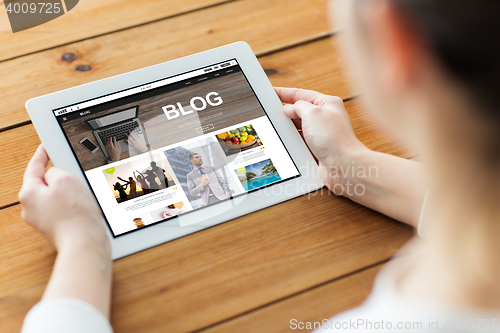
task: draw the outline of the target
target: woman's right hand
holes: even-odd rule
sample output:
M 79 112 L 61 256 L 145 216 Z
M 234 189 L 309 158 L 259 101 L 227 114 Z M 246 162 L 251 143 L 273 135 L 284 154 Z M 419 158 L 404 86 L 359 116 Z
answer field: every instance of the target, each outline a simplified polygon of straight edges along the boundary
M 49 159 L 44 147 L 40 145 L 26 168 L 22 187 L 19 194 L 19 198 L 22 208 L 22 217 L 28 224 L 39 232 L 59 250 L 67 244 L 69 245 L 76 240 L 88 240 L 99 245 L 103 245 L 103 248 L 109 248 L 109 241 L 105 233 L 101 212 L 95 199 L 87 188 L 74 176 L 56 167 L 52 167 L 46 170 Z
M 356 138 L 342 99 L 338 97 L 326 95 L 313 91 L 293 88 L 274 88 L 283 103 L 287 103 L 283 110 L 288 117 L 292 119 L 297 128 L 302 130 L 303 138 L 314 156 L 318 160 L 320 168 L 320 176 L 327 187 L 335 193 L 335 184 L 344 182 L 341 170 L 346 170 L 351 164 L 352 158 L 356 153 L 369 150 Z

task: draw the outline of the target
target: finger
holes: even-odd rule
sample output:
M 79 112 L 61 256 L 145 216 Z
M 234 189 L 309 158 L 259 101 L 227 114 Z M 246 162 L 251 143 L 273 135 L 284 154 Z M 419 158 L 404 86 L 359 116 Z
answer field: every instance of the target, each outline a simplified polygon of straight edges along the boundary
M 288 103 L 293 104 L 301 100 L 308 102 L 315 105 L 322 106 L 333 103 L 343 103 L 342 98 L 335 96 L 325 95 L 315 91 L 302 89 L 292 88 L 284 88 L 276 87 L 275 90 L 283 103 Z
M 310 113 L 316 106 L 308 102 L 301 100 L 298 101 L 294 103 L 296 104 L 288 104 L 284 106 L 283 111 L 289 118 L 294 119 L 302 119 Z
M 285 106 L 284 104 L 283 110 L 284 114 L 288 117 L 293 120 L 294 119 L 299 119 L 299 116 L 296 114 L 294 105 L 292 104 L 286 104 Z
M 302 129 L 302 119 L 299 118 L 295 112 L 294 107 L 294 105 L 290 104 L 284 105 L 283 110 L 283 111 L 287 117 L 291 118 L 291 119 L 297 129 Z
M 300 100 L 303 100 L 312 103 L 318 98 L 324 94 L 314 91 L 302 89 L 292 88 L 286 88 L 276 87 L 275 90 L 280 98 L 281 102 L 293 104 Z
M 27 166 L 24 176 L 24 181 L 23 179 L 24 184 L 32 184 L 45 185 L 44 178 L 45 170 L 48 164 L 49 159 L 44 147 L 40 144 L 36 151 L 30 160 Z
M 45 175 L 45 179 L 46 183 L 50 186 L 54 184 L 63 178 L 65 178 L 65 182 L 71 179 L 72 175 L 65 171 L 59 168 L 55 167 L 51 167 L 46 171 Z

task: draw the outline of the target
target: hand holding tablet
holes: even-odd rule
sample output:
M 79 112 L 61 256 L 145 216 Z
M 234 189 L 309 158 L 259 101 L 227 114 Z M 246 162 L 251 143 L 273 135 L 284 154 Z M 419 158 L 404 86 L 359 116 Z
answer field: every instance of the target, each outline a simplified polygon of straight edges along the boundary
M 173 61 L 44 96 L 28 101 L 27 108 L 35 126 L 54 164 L 74 174 L 87 184 L 95 196 L 103 213 L 113 250 L 113 258 L 118 258 L 208 227 L 317 189 L 323 186 L 317 174 L 317 166 L 291 122 L 282 112 L 282 104 L 247 43 L 237 43 Z M 85 138 L 99 148 L 91 152 L 80 143 Z M 163 214 L 173 205 L 183 211 L 179 214 Z M 138 218 L 142 223 L 140 229 L 135 222 Z

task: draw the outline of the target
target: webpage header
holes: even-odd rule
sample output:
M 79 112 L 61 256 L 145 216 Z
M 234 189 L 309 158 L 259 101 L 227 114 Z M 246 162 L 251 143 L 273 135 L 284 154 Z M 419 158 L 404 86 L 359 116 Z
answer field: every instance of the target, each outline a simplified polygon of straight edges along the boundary
M 205 74 L 218 70 L 227 68 L 238 65 L 237 60 L 231 60 L 225 62 L 206 67 L 201 69 L 182 74 L 172 77 L 140 86 L 105 96 L 60 109 L 54 110 L 55 116 L 61 116 L 69 113 L 74 112 L 100 104 L 143 92 L 174 83 Z

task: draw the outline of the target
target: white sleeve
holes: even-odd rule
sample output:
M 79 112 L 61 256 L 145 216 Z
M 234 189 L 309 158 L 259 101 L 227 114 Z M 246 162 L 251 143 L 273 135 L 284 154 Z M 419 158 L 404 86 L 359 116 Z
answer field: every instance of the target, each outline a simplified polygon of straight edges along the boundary
M 86 333 L 90 332 L 95 333 L 112 333 L 113 330 L 106 316 L 93 306 L 85 301 L 74 298 L 57 298 L 55 299 L 45 300 L 38 303 L 29 311 L 25 318 L 21 333 Z

